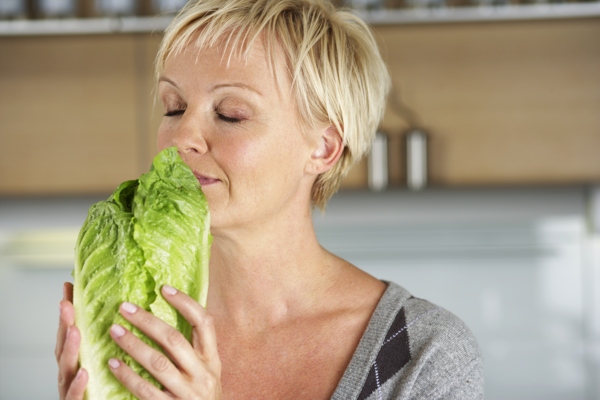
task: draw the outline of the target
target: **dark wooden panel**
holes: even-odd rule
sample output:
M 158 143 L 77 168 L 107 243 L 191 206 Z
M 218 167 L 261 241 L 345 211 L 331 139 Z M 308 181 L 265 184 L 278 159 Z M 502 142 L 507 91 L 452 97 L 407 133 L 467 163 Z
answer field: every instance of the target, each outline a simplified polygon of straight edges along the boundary
M 84 193 L 110 191 L 123 180 L 134 178 L 138 175 L 140 162 L 136 134 L 135 49 L 135 37 L 117 36 L 91 36 L 87 37 L 58 37 L 2 38 L 0 44 L 0 194 L 21 194 Z
M 579 19 L 548 21 L 422 25 L 377 27 L 376 31 L 392 73 L 398 99 L 417 115 L 417 121 L 431 133 L 431 182 L 445 185 L 548 184 L 600 182 L 600 37 L 600 19 Z M 391 135 L 400 135 L 408 126 L 405 118 L 399 117 L 390 106 L 383 126 Z M 391 172 L 395 180 L 401 180 L 404 170 Z M 400 156 L 397 146 L 391 150 Z

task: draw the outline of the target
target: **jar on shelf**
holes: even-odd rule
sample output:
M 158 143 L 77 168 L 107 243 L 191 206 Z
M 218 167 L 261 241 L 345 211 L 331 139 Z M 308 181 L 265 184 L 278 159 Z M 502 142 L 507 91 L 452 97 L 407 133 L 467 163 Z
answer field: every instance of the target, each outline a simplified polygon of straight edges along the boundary
M 425 188 L 428 182 L 428 135 L 421 129 L 412 128 L 405 134 L 406 146 L 406 165 L 407 185 L 410 190 L 420 190 Z
M 380 9 L 384 8 L 384 0 L 345 0 L 345 4 L 359 11 L 363 11 L 370 10 Z
M 26 0 L 0 0 L 0 19 L 10 19 L 27 18 L 27 13 Z
M 153 7 L 155 12 L 159 14 L 171 13 L 175 13 L 181 10 L 187 2 L 189 0 L 153 0 Z
M 377 131 L 368 158 L 368 185 L 371 190 L 376 191 L 381 191 L 386 189 L 388 185 L 388 171 L 389 167 L 388 162 L 388 135 L 381 131 Z
M 37 5 L 36 9 L 39 16 L 45 18 L 70 17 L 76 17 L 76 4 L 75 0 L 37 0 Z
M 101 16 L 131 16 L 137 14 L 137 4 L 136 0 L 95 0 L 96 4 L 95 3 L 97 13 Z

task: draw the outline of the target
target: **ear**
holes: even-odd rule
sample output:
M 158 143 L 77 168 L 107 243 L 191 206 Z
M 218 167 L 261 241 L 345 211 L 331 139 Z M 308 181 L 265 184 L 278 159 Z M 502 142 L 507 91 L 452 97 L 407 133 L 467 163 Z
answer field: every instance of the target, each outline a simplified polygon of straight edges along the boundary
M 306 172 L 317 175 L 319 175 L 327 171 L 332 168 L 342 155 L 344 147 L 342 138 L 335 126 L 330 125 L 321 133 L 316 146 L 311 155 L 306 167 Z

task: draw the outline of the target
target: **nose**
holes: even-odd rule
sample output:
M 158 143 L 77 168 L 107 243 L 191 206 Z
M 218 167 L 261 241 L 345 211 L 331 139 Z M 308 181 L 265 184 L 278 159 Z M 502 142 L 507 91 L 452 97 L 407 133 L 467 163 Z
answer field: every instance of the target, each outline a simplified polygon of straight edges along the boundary
M 206 153 L 209 147 L 205 137 L 206 133 L 202 127 L 205 126 L 199 119 L 189 115 L 187 111 L 180 118 L 180 120 L 169 129 L 168 139 L 165 147 L 169 147 L 176 146 L 180 155 L 185 156 L 201 155 Z

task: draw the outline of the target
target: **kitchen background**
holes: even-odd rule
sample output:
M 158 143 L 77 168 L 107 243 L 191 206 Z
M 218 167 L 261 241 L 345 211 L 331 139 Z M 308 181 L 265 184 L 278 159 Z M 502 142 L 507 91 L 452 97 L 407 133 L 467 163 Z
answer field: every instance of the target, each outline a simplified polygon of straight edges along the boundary
M 600 400 L 600 2 L 485 0 L 355 0 L 346 2 L 371 23 L 393 77 L 394 87 L 372 156 L 354 168 L 324 214 L 314 213 L 316 228 L 323 245 L 380 278 L 400 283 L 416 295 L 444 306 L 466 321 L 479 339 L 486 365 L 486 399 Z M 70 280 L 75 238 L 91 204 L 107 197 L 117 184 L 145 172 L 155 151 L 155 133 L 161 114 L 153 99 L 152 65 L 161 34 L 182 1 L 172 0 L 0 0 L 0 400 L 57 400 L 53 351 L 62 281 Z

